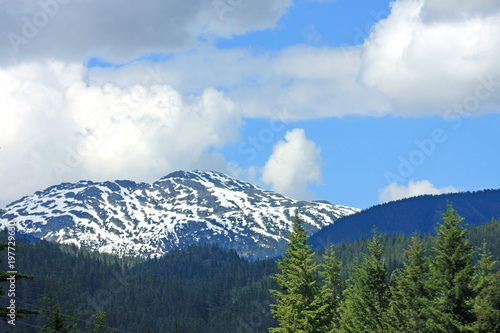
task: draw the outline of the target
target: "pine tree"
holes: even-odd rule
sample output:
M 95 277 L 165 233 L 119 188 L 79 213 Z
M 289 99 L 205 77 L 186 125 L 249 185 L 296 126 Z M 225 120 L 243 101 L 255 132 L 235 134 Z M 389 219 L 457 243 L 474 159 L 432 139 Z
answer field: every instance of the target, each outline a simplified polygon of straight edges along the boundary
M 278 321 L 281 327 L 277 328 L 270 328 L 269 331 L 279 333 L 310 333 L 319 332 L 320 285 L 317 265 L 313 263 L 314 254 L 312 251 L 312 246 L 306 244 L 307 238 L 307 233 L 304 228 L 303 223 L 296 210 L 293 222 L 293 231 L 288 237 L 289 241 L 285 253 L 278 262 L 278 266 L 281 272 L 272 277 L 277 283 L 282 291 L 272 290 L 269 291 L 277 298 L 277 304 L 271 305 L 273 315 Z
M 390 312 L 394 319 L 394 327 L 399 332 L 429 332 L 426 328 L 426 322 L 428 318 L 427 307 L 429 300 L 429 295 L 426 283 L 429 271 L 428 262 L 424 256 L 425 250 L 421 241 L 416 237 L 412 237 L 410 246 L 405 252 L 405 257 L 403 263 L 405 269 L 396 271 L 392 287 L 391 288 L 392 300 L 390 306 Z
M 321 288 L 320 303 L 321 328 L 320 329 L 321 332 L 333 332 L 338 328 L 339 316 L 338 312 L 341 298 L 341 291 L 343 286 L 340 275 L 342 266 L 341 262 L 337 260 L 333 244 L 327 248 L 325 253 L 323 256 L 323 262 L 321 265 L 322 270 L 319 272 L 323 280 L 323 284 Z
M 430 318 L 427 322 L 427 327 L 433 332 L 463 332 L 468 330 L 467 327 L 476 319 L 472 310 L 472 303 L 475 293 L 472 283 L 474 268 L 472 264 L 473 249 L 467 237 L 468 232 L 467 225 L 462 225 L 463 218 L 448 203 L 447 212 L 441 213 L 443 221 L 436 226 L 437 237 L 433 252 L 434 256 L 430 262 L 430 282 L 429 286 L 432 293 L 433 299 L 428 309 L 431 311 Z
M 355 264 L 353 273 L 350 278 L 348 287 L 343 294 L 344 298 L 340 308 L 340 332 L 354 332 L 358 333 L 365 332 L 388 332 L 390 328 L 388 316 L 389 297 L 390 297 L 386 266 L 382 259 L 384 248 L 381 235 L 374 231 L 374 235 L 369 242 L 368 246 L 370 254 L 364 256 L 363 262 Z

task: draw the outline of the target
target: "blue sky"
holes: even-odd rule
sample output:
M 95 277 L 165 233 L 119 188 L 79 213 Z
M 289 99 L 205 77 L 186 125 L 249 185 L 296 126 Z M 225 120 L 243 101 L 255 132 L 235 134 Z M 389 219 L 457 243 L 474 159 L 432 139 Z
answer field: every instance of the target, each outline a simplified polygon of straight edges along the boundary
M 192 2 L 189 7 L 181 0 L 167 2 L 126 0 L 118 9 L 111 0 L 63 3 L 53 0 L 42 3 L 0 0 L 1 38 L 0 73 L 1 152 L 3 161 L 0 167 L 0 206 L 54 184 L 88 179 L 96 181 L 123 179 L 150 182 L 178 169 L 218 170 L 297 199 L 320 200 L 361 208 L 414 195 L 500 188 L 500 177 L 495 169 L 500 163 L 500 68 L 497 57 L 500 51 L 500 4 L 492 0 L 476 2 L 435 0 L 361 1 L 221 0 Z M 113 17 L 104 14 L 113 10 Z

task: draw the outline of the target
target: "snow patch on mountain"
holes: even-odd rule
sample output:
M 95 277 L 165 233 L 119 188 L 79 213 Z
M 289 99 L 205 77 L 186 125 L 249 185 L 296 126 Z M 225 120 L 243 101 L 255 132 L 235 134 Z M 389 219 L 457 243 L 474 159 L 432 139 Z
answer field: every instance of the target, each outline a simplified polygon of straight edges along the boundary
M 243 256 L 256 259 L 277 256 L 286 243 L 286 237 L 291 231 L 294 212 L 297 208 L 310 235 L 323 227 L 334 223 L 338 218 L 358 212 L 358 209 L 317 201 L 310 202 L 294 200 L 274 192 L 268 191 L 218 172 L 208 171 L 176 171 L 153 183 L 138 183 L 126 180 L 108 181 L 100 183 L 89 181 L 81 181 L 77 183 L 64 183 L 48 188 L 9 204 L 0 220 L 0 224 L 5 227 L 9 221 L 15 221 L 19 231 L 50 241 L 81 246 L 102 252 L 149 257 L 159 256 L 174 248 L 198 242 L 217 242 L 226 248 L 234 248 Z

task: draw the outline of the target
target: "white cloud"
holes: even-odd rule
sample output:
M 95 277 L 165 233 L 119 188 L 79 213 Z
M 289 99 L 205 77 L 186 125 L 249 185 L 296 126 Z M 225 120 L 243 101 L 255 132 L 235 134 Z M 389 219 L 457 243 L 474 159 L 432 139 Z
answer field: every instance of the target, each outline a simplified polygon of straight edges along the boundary
M 1 113 L 0 136 L 2 160 L 9 162 L 0 164 L 0 203 L 4 205 L 21 196 L 62 181 L 128 179 L 143 181 L 155 180 L 169 172 L 180 169 L 208 169 L 225 171 L 226 163 L 224 157 L 218 153 L 210 151 L 238 138 L 240 118 L 236 105 L 221 92 L 208 88 L 198 96 L 183 96 L 169 85 L 133 86 L 121 88 L 111 84 L 90 85 L 85 81 L 86 69 L 80 65 L 49 61 L 41 64 L 35 63 L 0 70 L 0 107 Z
M 386 202 L 412 197 L 427 194 L 437 194 L 454 193 L 459 191 L 455 187 L 451 186 L 440 188 L 435 188 L 433 184 L 426 180 L 418 181 L 414 182 L 413 180 L 409 180 L 408 186 L 400 185 L 396 183 L 393 183 L 384 188 L 379 191 L 379 200 L 382 202 Z
M 477 0 L 473 1 L 467 0 L 456 0 L 452 1 L 444 0 L 426 0 L 422 9 L 422 17 L 426 20 L 432 21 L 449 20 L 460 20 L 473 17 L 494 15 L 496 13 L 500 10 L 500 3 L 496 0 Z
M 276 51 L 244 49 L 219 50 L 213 47 L 205 46 L 186 52 L 175 53 L 171 58 L 162 63 L 152 64 L 165 74 L 166 80 L 182 93 L 200 92 L 207 87 L 223 87 L 229 97 L 239 104 L 245 117 L 272 117 L 274 105 L 286 105 L 296 119 L 310 119 L 326 117 L 339 117 L 352 114 L 376 116 L 390 114 L 408 116 L 418 116 L 432 114 L 448 116 L 463 112 L 480 115 L 484 112 L 500 112 L 500 69 L 497 57 L 500 52 L 500 13 L 496 5 L 488 5 L 489 15 L 477 15 L 454 20 L 436 18 L 431 23 L 424 18 L 424 9 L 435 1 L 400 0 L 393 3 L 390 15 L 374 25 L 370 34 L 363 45 L 343 47 L 319 47 L 304 45 L 295 45 Z M 92 75 L 97 81 L 100 75 L 108 79 L 114 75 L 134 78 L 132 72 L 144 64 L 136 64 L 118 69 L 96 69 Z M 464 11 L 468 5 L 463 4 Z
M 290 5 L 291 0 L 259 1 L 194 1 L 188 6 L 182 0 L 141 2 L 128 0 L 111 16 L 107 14 L 115 3 L 108 0 L 74 1 L 60 6 L 59 11 L 27 44 L 21 44 L 17 60 L 32 59 L 38 61 L 48 55 L 60 59 L 86 59 L 89 55 L 102 57 L 106 60 L 128 60 L 148 52 L 166 52 L 171 55 L 164 62 L 154 63 L 136 62 L 120 68 L 94 69 L 88 73 L 90 82 L 100 85 L 109 82 L 122 88 L 137 84 L 153 84 L 154 80 L 148 79 L 144 83 L 144 67 L 157 68 L 162 74 L 162 83 L 169 84 L 183 95 L 198 94 L 211 87 L 220 87 L 241 109 L 243 115 L 250 117 L 272 117 L 274 105 L 286 105 L 296 119 L 338 117 L 350 114 L 375 116 L 389 114 L 412 116 L 427 114 L 450 115 L 449 110 L 456 105 L 472 113 L 500 111 L 500 68 L 497 64 L 497 56 L 500 52 L 500 6 L 497 1 L 457 1 L 457 9 L 475 14 L 451 19 L 447 18 L 449 3 L 444 0 L 400 0 L 393 3 L 390 15 L 374 25 L 364 44 L 348 47 L 319 47 L 296 45 L 277 51 L 242 49 L 219 50 L 202 40 L 211 36 L 228 36 L 273 27 Z M 0 0 L 0 34 L 22 31 L 23 16 L 31 20 L 41 7 L 38 3 L 25 0 L 16 2 Z M 215 4 L 231 5 L 219 16 Z M 11 50 L 8 39 L 2 38 L 0 49 Z M 482 78 L 493 82 L 486 87 L 481 82 Z
M 111 0 L 44 0 L 40 1 L 22 0 L 0 0 L 0 50 L 0 62 L 14 62 L 49 57 L 67 61 L 86 61 L 89 56 L 102 57 L 109 61 L 127 62 L 141 55 L 153 52 L 170 52 L 194 47 L 199 37 L 210 38 L 221 36 L 227 37 L 255 30 L 271 28 L 291 4 L 291 0 L 263 0 L 241 1 L 216 0 L 212 1 L 198 0 L 152 0 L 148 1 L 132 0 L 123 0 L 118 3 Z
M 370 37 L 363 46 L 361 78 L 368 86 L 378 90 L 388 97 L 393 107 L 393 113 L 412 116 L 434 113 L 443 114 L 456 104 L 467 105 L 468 100 L 475 100 L 481 102 L 476 107 L 470 107 L 470 113 L 481 113 L 481 103 L 487 101 L 493 104 L 498 112 L 500 101 L 500 95 L 483 90 L 484 94 L 477 94 L 482 78 L 494 77 L 496 91 L 500 88 L 500 70 L 496 56 L 500 51 L 500 6 L 490 6 L 492 10 L 487 17 L 466 17 L 459 20 L 436 20 L 430 22 L 424 21 L 422 10 L 428 6 L 444 5 L 442 1 L 425 1 L 403 0 L 393 3 L 390 16 L 376 24 Z
M 313 194 L 306 189 L 309 183 L 321 183 L 321 148 L 317 147 L 314 142 L 306 138 L 304 130 L 298 128 L 291 131 L 287 131 L 285 138 L 286 141 L 278 141 L 273 148 L 273 152 L 262 169 L 262 181 L 271 186 L 272 190 L 296 199 L 302 199 L 307 200 L 313 198 Z
M 129 85 L 142 79 L 146 67 L 156 70 L 166 83 L 172 85 L 183 94 L 198 93 L 207 87 L 223 87 L 228 96 L 241 107 L 243 115 L 250 117 L 274 117 L 274 105 L 285 105 L 296 120 L 356 114 L 365 115 L 379 115 L 388 113 L 390 109 L 387 98 L 375 90 L 367 88 L 359 84 L 360 51 L 355 48 L 345 49 L 321 48 L 304 45 L 299 45 L 276 52 L 256 52 L 245 49 L 220 50 L 210 47 L 180 54 L 164 62 L 147 64 L 137 63 L 117 69 L 113 68 L 94 68 L 89 73 L 89 79 L 97 84 L 110 81 L 117 85 Z

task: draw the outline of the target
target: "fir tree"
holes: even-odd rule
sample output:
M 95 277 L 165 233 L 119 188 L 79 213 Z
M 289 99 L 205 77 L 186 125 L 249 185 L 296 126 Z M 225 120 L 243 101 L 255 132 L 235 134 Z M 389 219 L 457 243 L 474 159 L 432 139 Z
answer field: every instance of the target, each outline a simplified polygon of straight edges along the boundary
M 337 260 L 333 244 L 327 248 L 325 253 L 323 256 L 323 262 L 321 265 L 322 270 L 319 272 L 323 280 L 323 284 L 321 288 L 320 302 L 321 330 L 323 332 L 333 332 L 338 328 L 339 314 L 338 314 L 341 297 L 341 291 L 343 286 L 340 275 L 342 267 L 341 262 Z
M 427 332 L 426 323 L 428 316 L 426 309 L 429 301 L 429 294 L 426 285 L 429 269 L 427 260 L 424 256 L 425 250 L 421 241 L 417 237 L 412 237 L 410 246 L 405 252 L 405 257 L 403 263 L 404 269 L 400 271 L 396 271 L 392 287 L 391 288 L 392 300 L 390 306 L 390 312 L 394 319 L 394 327 L 399 332 Z
M 387 311 L 389 303 L 389 289 L 386 266 L 382 259 L 384 248 L 381 235 L 375 231 L 373 236 L 368 245 L 370 254 L 364 256 L 363 262 L 356 264 L 347 289 L 343 293 L 344 299 L 341 305 L 340 310 L 341 317 L 340 322 L 340 332 L 388 332 L 390 328 Z
M 497 274 L 493 275 L 489 282 L 485 287 L 480 295 L 476 300 L 474 304 L 474 311 L 478 319 L 472 324 L 473 331 L 483 333 L 500 332 L 500 271 Z
M 497 262 L 492 260 L 491 254 L 486 247 L 486 243 L 483 243 L 481 251 L 481 258 L 477 264 L 477 272 L 473 279 L 473 284 L 477 295 L 473 305 L 474 309 L 473 310 L 477 319 L 472 325 L 474 331 L 479 332 L 500 332 L 500 276 L 491 274 Z
M 487 243 L 483 242 L 480 254 L 480 259 L 476 266 L 476 274 L 474 275 L 472 283 L 477 296 L 479 297 L 483 291 L 490 283 L 493 277 L 492 273 L 494 268 L 497 263 L 496 261 L 492 260 L 492 255 L 487 249 Z
M 467 237 L 468 232 L 467 225 L 462 225 L 463 218 L 448 204 L 447 211 L 442 214 L 442 224 L 438 222 L 436 242 L 433 251 L 434 256 L 430 262 L 430 287 L 433 299 L 429 307 L 431 319 L 427 321 L 427 327 L 433 332 L 463 332 L 468 330 L 468 326 L 474 321 L 474 314 L 472 310 L 472 303 L 475 293 L 472 283 L 474 268 L 472 264 L 473 249 Z
M 307 237 L 307 233 L 304 228 L 303 223 L 296 210 L 293 222 L 293 231 L 288 237 L 289 242 L 285 251 L 285 255 L 278 261 L 278 266 L 281 272 L 273 276 L 282 291 L 270 290 L 277 300 L 277 304 L 271 304 L 273 316 L 279 321 L 280 328 L 270 328 L 269 331 L 278 333 L 310 333 L 319 332 L 320 313 L 319 315 L 320 300 L 319 296 L 320 292 L 318 269 L 317 265 L 313 263 L 314 254 L 311 245 L 306 245 Z

